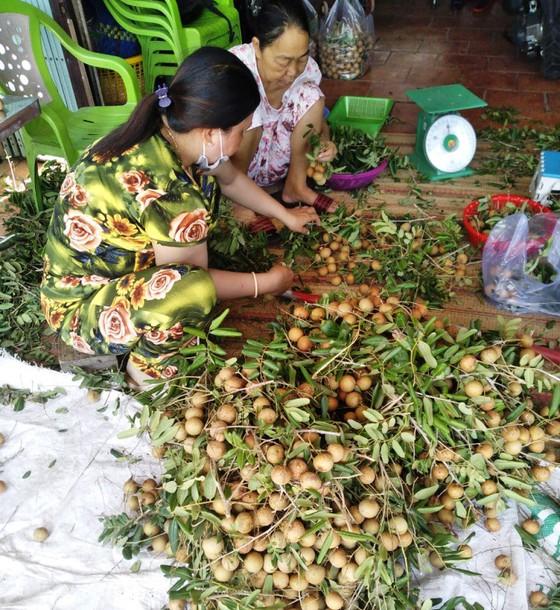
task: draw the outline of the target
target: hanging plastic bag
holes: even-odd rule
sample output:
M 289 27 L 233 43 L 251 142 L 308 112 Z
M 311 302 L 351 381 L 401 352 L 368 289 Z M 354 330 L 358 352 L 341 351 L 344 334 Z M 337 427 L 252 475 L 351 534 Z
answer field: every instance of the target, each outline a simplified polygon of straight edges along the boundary
M 311 57 L 316 58 L 317 54 L 318 47 L 319 25 L 319 19 L 318 14 L 316 10 L 309 0 L 303 0 L 303 4 L 306 12 L 310 28 L 310 53 Z
M 369 67 L 369 57 L 373 42 L 373 19 L 368 20 L 359 0 L 335 0 L 322 27 L 319 39 L 319 55 L 323 75 L 328 78 L 352 80 L 363 76 Z
M 551 213 L 534 215 L 528 218 L 525 214 L 517 213 L 506 217 L 497 224 L 491 232 L 484 248 L 483 257 L 483 276 L 485 293 L 487 297 L 501 307 L 520 312 L 537 312 L 560 317 L 560 222 L 557 216 Z
M 364 29 L 366 34 L 365 42 L 366 40 L 367 62 L 367 68 L 371 65 L 373 45 L 375 40 L 375 33 L 373 12 L 374 8 L 374 1 L 373 6 L 369 7 L 368 4 L 359 0 L 351 0 L 349 1 L 364 12 L 365 25 Z

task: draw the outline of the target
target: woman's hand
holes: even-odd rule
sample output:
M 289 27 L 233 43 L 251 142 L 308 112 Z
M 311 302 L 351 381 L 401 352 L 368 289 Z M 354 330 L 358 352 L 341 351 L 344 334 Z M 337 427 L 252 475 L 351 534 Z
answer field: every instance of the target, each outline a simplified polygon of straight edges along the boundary
M 319 216 L 314 208 L 310 206 L 301 207 L 288 210 L 288 214 L 284 220 L 284 224 L 292 231 L 305 234 L 309 233 L 306 225 L 311 224 L 320 224 Z
M 335 159 L 338 152 L 337 148 L 334 142 L 330 141 L 322 141 L 320 152 L 317 156 L 316 160 L 322 163 L 326 163 L 331 162 Z
M 266 292 L 271 294 L 278 295 L 283 293 L 292 288 L 294 281 L 294 272 L 286 266 L 282 264 L 275 264 L 265 275 L 267 276 L 266 280 L 267 280 Z

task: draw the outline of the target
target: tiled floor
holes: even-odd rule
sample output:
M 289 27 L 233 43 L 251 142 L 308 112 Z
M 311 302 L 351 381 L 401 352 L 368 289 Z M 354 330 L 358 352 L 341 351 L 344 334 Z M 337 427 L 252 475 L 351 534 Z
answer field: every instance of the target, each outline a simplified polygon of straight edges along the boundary
M 460 82 L 487 101 L 492 107 L 515 106 L 525 117 L 551 124 L 560 123 L 560 81 L 547 81 L 540 75 L 540 62 L 521 56 L 503 34 L 512 19 L 502 11 L 501 2 L 495 1 L 491 11 L 481 15 L 473 15 L 469 4 L 460 12 L 451 12 L 448 0 L 440 0 L 438 8 L 432 9 L 430 0 L 377 0 L 375 14 L 376 40 L 372 67 L 363 78 L 355 81 L 323 80 L 323 86 L 329 106 L 341 95 L 362 95 L 393 98 L 396 102 L 392 117 L 399 119 L 386 129 L 398 132 L 414 131 L 417 113 L 416 107 L 408 99 L 405 92 L 409 89 Z M 471 117 L 476 126 L 478 121 L 475 113 Z

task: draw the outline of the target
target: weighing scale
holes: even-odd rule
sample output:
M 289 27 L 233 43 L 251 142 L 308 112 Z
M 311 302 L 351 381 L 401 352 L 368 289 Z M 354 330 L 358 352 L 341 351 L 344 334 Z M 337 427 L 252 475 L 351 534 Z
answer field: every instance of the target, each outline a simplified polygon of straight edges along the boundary
M 549 198 L 552 191 L 560 191 L 560 152 L 556 151 L 542 151 L 541 154 L 539 164 L 530 185 L 530 193 L 532 198 L 543 205 L 550 205 Z
M 431 181 L 451 179 L 471 175 L 474 171 L 468 167 L 475 155 L 477 141 L 476 134 L 471 124 L 459 114 L 460 110 L 472 109 L 486 107 L 487 103 L 460 84 L 454 84 L 407 91 L 406 95 L 420 107 L 417 125 L 415 151 L 410 157 L 411 163 Z

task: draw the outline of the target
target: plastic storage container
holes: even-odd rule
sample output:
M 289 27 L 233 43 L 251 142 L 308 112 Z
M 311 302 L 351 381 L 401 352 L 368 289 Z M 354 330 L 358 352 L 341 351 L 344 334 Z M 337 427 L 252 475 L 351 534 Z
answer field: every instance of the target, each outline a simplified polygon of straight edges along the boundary
M 338 99 L 330 113 L 327 121 L 332 125 L 341 125 L 351 127 L 372 135 L 377 135 L 385 123 L 391 111 L 394 104 L 393 100 L 386 98 L 356 97 L 351 96 L 345 96 Z
M 98 74 L 103 98 L 105 105 L 118 105 L 125 104 L 127 100 L 123 81 L 117 73 L 110 70 L 98 69 Z M 143 63 L 142 56 L 138 55 L 125 60 L 133 68 L 139 83 L 141 95 L 144 95 L 144 86 Z

